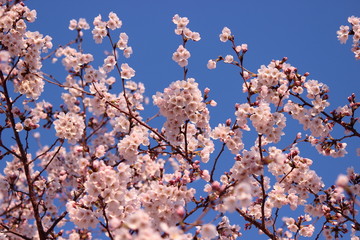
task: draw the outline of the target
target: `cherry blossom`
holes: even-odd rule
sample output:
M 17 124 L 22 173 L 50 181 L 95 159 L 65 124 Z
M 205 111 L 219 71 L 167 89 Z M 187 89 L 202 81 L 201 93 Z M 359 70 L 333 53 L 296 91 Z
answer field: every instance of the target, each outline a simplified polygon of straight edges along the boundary
M 221 72 L 221 62 L 236 69 L 241 80 L 239 102 L 234 105 L 233 114 L 215 123 L 210 121 L 211 107 L 216 108 L 222 99 L 212 99 L 212 92 L 201 84 L 201 74 L 195 81 L 187 63 L 191 55 L 186 46 L 201 39 L 200 34 L 189 29 L 190 19 L 175 14 L 171 21 L 176 25 L 175 33 L 182 41 L 171 58 L 182 67 L 179 80 L 169 81 L 165 88 L 152 96 L 153 104 L 158 113 L 153 116 L 146 116 L 149 103 L 144 84 L 135 79 L 135 70 L 123 61 L 134 53 L 132 47 L 128 46 L 129 36 L 124 32 L 118 33 L 123 24 L 115 12 L 109 12 L 107 22 L 99 15 L 93 20 L 91 35 L 100 48 L 107 49 L 104 56 L 88 53 L 81 47 L 90 26 L 85 18 L 71 19 L 68 28 L 77 32 L 76 39 L 49 52 L 52 46 L 52 37 L 28 30 L 28 24 L 36 20 L 36 11 L 28 8 L 23 1 L 0 1 L 0 40 L 2 47 L 0 54 L 0 113 L 4 120 L 0 128 L 0 159 L 4 160 L 3 170 L 0 174 L 0 239 L 81 239 L 104 238 L 120 240 L 143 239 L 205 239 L 235 240 L 248 231 L 254 231 L 272 240 L 309 238 L 314 239 L 359 239 L 360 224 L 358 214 L 360 187 L 360 175 L 353 166 L 338 174 L 329 187 L 314 163 L 318 158 L 310 159 L 304 148 L 313 148 L 324 157 L 346 157 L 352 139 L 359 137 L 357 112 L 360 105 L 354 93 L 349 96 L 346 103 L 333 107 L 330 103 L 330 91 L 328 86 L 289 63 L 286 57 L 251 69 L 242 62 L 252 50 L 244 43 L 237 43 L 229 28 L 224 27 L 219 37 L 222 42 L 229 44 L 231 52 L 208 60 L 206 68 Z M 351 16 L 347 19 L 351 26 L 341 26 L 337 33 L 339 41 L 344 44 L 352 36 L 354 57 L 359 58 L 360 21 L 359 17 Z M 47 64 L 62 67 L 67 73 L 62 80 L 42 69 Z M 58 88 L 60 98 L 56 101 L 43 94 L 49 85 Z M 295 127 L 297 122 L 300 126 L 293 135 L 286 127 Z M 62 65 L 50 59 L 61 58 Z
M 348 22 L 352 25 L 351 26 L 347 26 L 343 25 L 340 26 L 340 30 L 337 31 L 338 38 L 340 42 L 340 43 L 344 44 L 348 41 L 349 35 L 353 35 L 353 42 L 352 49 L 351 49 L 354 54 L 356 59 L 360 59 L 360 49 L 359 45 L 360 37 L 360 22 L 358 17 L 352 16 L 348 18 Z
M 181 45 L 180 45 L 176 51 L 176 52 L 173 53 L 172 59 L 176 62 L 182 67 L 184 67 L 188 65 L 188 60 L 187 60 L 191 55 L 189 51 Z
M 128 64 L 125 63 L 121 65 L 121 77 L 125 79 L 130 79 L 135 76 L 135 70 L 131 68 Z
M 221 34 L 218 36 L 220 37 L 220 41 L 224 42 L 228 41 L 231 36 L 231 30 L 229 28 L 225 27 L 224 27 Z
M 209 60 L 207 64 L 207 68 L 210 69 L 215 69 L 216 67 L 216 61 L 212 60 Z
M 56 129 L 57 135 L 58 137 L 68 139 L 70 144 L 71 143 L 76 143 L 76 141 L 80 139 L 83 133 L 85 126 L 83 117 L 77 114 L 71 112 L 67 113 L 61 112 L 57 117 L 58 119 L 54 121 L 55 131 Z

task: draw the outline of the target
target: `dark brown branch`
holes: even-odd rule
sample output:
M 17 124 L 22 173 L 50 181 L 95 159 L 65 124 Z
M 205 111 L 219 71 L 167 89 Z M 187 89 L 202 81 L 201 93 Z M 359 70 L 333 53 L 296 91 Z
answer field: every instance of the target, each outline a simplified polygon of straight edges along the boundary
M 0 225 L 5 228 L 7 232 L 17 236 L 23 239 L 28 240 L 32 240 L 32 238 L 30 238 L 26 236 L 25 236 L 13 231 L 14 230 L 9 230 L 11 229 L 7 226 L 1 223 Z
M 248 215 L 243 211 L 237 208 L 236 211 L 247 221 L 252 224 L 260 230 L 265 234 L 271 239 L 274 240 L 278 240 L 278 238 L 272 233 L 261 223 L 260 223 L 257 221 L 252 217 Z
M 64 141 L 63 142 L 62 140 L 60 145 L 52 157 L 42 170 L 34 177 L 33 182 L 35 182 L 40 175 L 41 177 L 41 175 L 48 167 L 55 158 L 57 154 L 58 154 L 61 149 L 62 145 L 63 145 Z
M 38 203 L 39 201 L 36 196 L 31 175 L 30 168 L 28 163 L 27 154 L 22 143 L 20 136 L 15 127 L 16 123 L 15 122 L 15 118 L 12 111 L 12 103 L 8 91 L 5 78 L 4 77 L 2 71 L 0 71 L 0 76 L 1 84 L 3 88 L 7 106 L 7 116 L 11 123 L 16 143 L 17 143 L 20 154 L 20 160 L 24 168 L 25 175 L 28 186 L 30 200 L 33 208 L 33 212 L 39 235 L 40 240 L 46 240 L 46 237 L 42 223 L 40 215 Z
M 226 143 L 224 143 L 223 142 L 222 147 L 220 151 L 215 159 L 214 164 L 211 171 L 210 176 L 210 182 L 213 182 L 213 177 L 215 170 L 217 162 L 221 155 L 224 151 Z

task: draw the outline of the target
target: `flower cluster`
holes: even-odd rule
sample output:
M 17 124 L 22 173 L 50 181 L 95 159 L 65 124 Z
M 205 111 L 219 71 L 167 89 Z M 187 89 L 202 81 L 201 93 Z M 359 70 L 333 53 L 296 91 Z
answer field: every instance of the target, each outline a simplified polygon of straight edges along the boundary
M 88 227 L 95 228 L 97 224 L 97 222 L 96 215 L 89 209 L 86 208 L 86 204 L 85 206 L 80 205 L 73 201 L 69 201 L 66 205 L 67 211 L 72 222 L 81 228 L 90 228 Z
M 56 136 L 67 139 L 69 143 L 74 144 L 82 138 L 83 132 L 85 128 L 84 119 L 81 115 L 75 113 L 69 112 L 65 114 L 64 112 L 60 112 L 57 117 L 58 119 L 54 121 L 54 124 L 56 132 Z
M 38 74 L 32 74 L 30 73 L 25 75 L 17 81 L 15 87 L 15 91 L 26 95 L 28 98 L 37 99 L 43 91 L 44 87 L 44 82 L 41 76 L 38 76 Z
M 224 212 L 226 211 L 230 212 L 234 212 L 237 208 L 244 208 L 250 206 L 253 197 L 252 196 L 252 187 L 249 183 L 245 182 L 242 182 L 228 189 L 230 194 L 224 197 L 223 200 L 223 204 L 219 206 L 219 210 Z
M 173 53 L 172 59 L 176 62 L 182 67 L 184 67 L 188 65 L 188 58 L 191 56 L 189 51 L 185 48 L 185 43 L 190 39 L 194 41 L 198 41 L 202 38 L 200 38 L 200 34 L 198 32 L 194 32 L 187 28 L 187 25 L 189 22 L 188 18 L 184 17 L 180 17 L 177 13 L 173 18 L 173 23 L 177 25 L 177 29 L 176 27 L 175 32 L 177 35 L 182 35 L 183 37 L 183 45 L 179 45 L 177 51 Z
M 277 184 L 273 191 L 275 197 L 282 196 L 284 197 L 283 193 L 285 191 L 289 193 L 286 197 L 288 199 L 279 200 L 278 198 L 276 204 L 281 204 L 283 205 L 290 204 L 292 209 L 296 209 L 299 204 L 303 204 L 306 202 L 304 200 L 309 197 L 308 190 L 311 189 L 311 193 L 315 194 L 319 192 L 324 185 L 320 178 L 315 171 L 310 169 L 313 162 L 312 160 L 299 156 L 299 151 L 296 147 L 292 151 L 292 155 L 290 159 L 281 154 L 279 150 L 274 148 L 270 149 L 271 153 L 268 158 L 269 158 L 271 162 L 268 166 L 270 172 L 279 179 L 282 179 L 281 184 Z M 275 204 L 274 199 L 271 201 Z
M 127 58 L 131 57 L 130 56 L 133 52 L 132 47 L 128 46 L 128 40 L 129 38 L 127 34 L 125 33 L 120 33 L 119 38 L 119 39 L 116 45 L 119 49 L 123 51 L 123 55 Z
M 129 135 L 128 135 L 119 142 L 117 146 L 118 148 L 119 153 L 121 154 L 123 158 L 129 161 L 135 161 L 138 153 L 138 148 L 141 144 L 146 146 L 149 145 L 148 134 L 147 129 L 145 129 L 141 127 L 134 127 Z
M 118 17 L 116 14 L 117 13 L 110 12 L 108 18 L 109 16 L 109 20 L 106 22 L 102 20 L 102 16 L 100 15 L 99 15 L 94 19 L 93 24 L 95 26 L 93 30 L 92 31 L 93 37 L 96 43 L 102 43 L 103 38 L 107 36 L 108 32 L 108 29 L 114 30 L 115 29 L 121 28 L 122 24 L 122 22 Z
M 228 27 L 224 27 L 221 34 L 219 35 L 220 39 L 220 41 L 225 42 L 226 42 L 232 37 L 231 32 L 231 31 Z
M 185 139 L 187 139 L 186 147 L 189 149 L 193 148 L 195 150 L 199 145 L 203 145 L 204 147 L 202 151 L 202 159 L 207 162 L 209 158 L 209 154 L 213 151 L 213 144 L 209 136 L 210 132 L 209 119 L 209 112 L 203 100 L 201 92 L 198 88 L 198 85 L 193 78 L 190 78 L 185 81 L 185 80 L 173 82 L 169 87 L 164 89 L 164 93 L 158 93 L 152 97 L 155 105 L 160 108 L 160 113 L 167 118 L 167 120 L 164 125 L 165 135 L 170 142 L 178 145 L 182 145 L 185 149 Z M 199 128 L 203 130 L 199 133 L 197 133 Z
M 353 42 L 352 49 L 351 49 L 354 54 L 356 59 L 360 59 L 360 18 L 353 16 L 352 16 L 348 18 L 348 21 L 351 25 L 351 27 L 342 25 L 340 26 L 340 30 L 337 31 L 338 38 L 341 43 L 343 44 L 347 42 L 349 35 L 353 35 Z
M 78 21 L 74 19 L 70 20 L 69 29 L 70 30 L 79 30 L 83 29 L 86 30 L 90 29 L 90 27 L 86 20 L 87 19 L 82 18 L 81 17 Z
M 82 67 L 87 64 L 88 64 L 94 60 L 93 55 L 91 54 L 86 54 L 79 52 L 75 49 L 68 46 L 66 47 L 57 49 L 56 54 L 57 57 L 64 57 L 62 60 L 62 64 L 64 65 L 67 70 L 72 69 L 76 72 L 79 72 Z
M 118 42 L 112 42 L 112 31 L 121 27 L 122 21 L 111 11 L 108 21 L 103 21 L 100 15 L 94 19 L 93 39 L 100 44 L 106 36 L 111 40 L 111 51 L 101 58 L 82 52 L 83 30 L 91 28 L 85 19 L 71 20 L 68 28 L 77 32 L 76 39 L 43 57 L 39 56 L 52 47 L 51 37 L 27 30 L 27 22 L 33 22 L 37 13 L 28 9 L 22 1 L 0 0 L 0 40 L 2 48 L 0 52 L 0 117 L 0 159 L 4 159 L 3 172 L 0 176 L 0 239 L 90 239 L 96 237 L 118 240 L 150 239 L 157 240 L 179 240 L 204 239 L 234 240 L 242 236 L 239 225 L 230 225 L 230 218 L 245 224 L 244 230 L 255 229 L 270 239 L 288 240 L 322 235 L 327 239 L 345 237 L 357 240 L 360 227 L 358 209 L 360 190 L 360 175 L 352 168 L 347 168 L 347 173 L 338 175 L 333 185 L 327 188 L 313 165 L 313 161 L 300 152 L 299 147 L 306 144 L 314 146 L 321 154 L 336 157 L 345 156 L 347 144 L 342 140 L 359 137 L 357 111 L 360 105 L 354 93 L 348 99 L 348 104 L 340 106 L 327 113 L 329 87 L 319 81 L 307 79 L 308 73 L 303 74 L 286 62 L 287 58 L 272 61 L 253 72 L 242 65 L 248 47 L 245 43 L 237 46 L 229 28 L 225 27 L 219 37 L 222 42 L 230 41 L 233 52 L 208 61 L 208 68 L 214 69 L 220 60 L 239 69 L 247 101 L 235 105 L 235 116 L 211 127 L 208 105 L 216 107 L 216 102 L 209 99 L 209 88 L 200 91 L 198 82 L 188 76 L 187 64 L 190 54 L 185 47 L 188 40 L 199 41 L 201 36 L 187 27 L 189 20 L 176 14 L 172 19 L 176 26 L 175 33 L 182 37 L 182 44 L 173 55 L 173 60 L 183 67 L 183 80 L 174 81 L 162 91 L 153 96 L 153 102 L 159 109 L 159 113 L 149 118 L 144 118 L 144 105 L 148 100 L 144 95 L 145 85 L 133 81 L 136 72 L 116 52 L 121 50 L 126 58 L 133 54 L 126 33 L 120 33 Z M 67 72 L 64 82 L 60 83 L 53 75 L 41 72 L 42 65 L 54 56 L 60 57 Z M 304 137 L 298 132 L 294 140 L 282 137 L 289 114 L 311 133 Z M 63 89 L 59 105 L 42 100 L 41 94 L 47 81 Z M 338 34 L 342 43 L 351 35 L 359 42 L 359 18 L 349 17 L 352 27 L 342 26 Z M 46 136 L 46 140 L 41 137 L 50 128 L 56 132 L 56 137 Z M 336 126 L 345 130 L 343 134 L 333 130 Z M 36 141 L 39 149 L 35 152 L 31 147 L 35 146 L 32 141 Z M 222 147 L 213 155 L 216 146 Z M 353 47 L 358 52 L 358 42 Z
M 186 48 L 185 49 L 183 45 L 179 45 L 179 46 L 176 52 L 173 53 L 172 59 L 176 62 L 182 67 L 184 67 L 188 65 L 188 60 L 187 60 L 191 55 L 189 51 Z
M 247 130 L 249 130 L 247 123 L 247 118 L 250 118 L 252 124 L 255 128 L 258 133 L 264 135 L 265 139 L 263 144 L 272 142 L 276 142 L 280 141 L 282 135 L 285 135 L 282 131 L 286 125 L 286 120 L 285 116 L 281 113 L 277 112 L 271 114 L 271 109 L 269 104 L 265 102 L 260 102 L 257 107 L 251 107 L 247 104 L 237 105 L 237 108 L 235 114 L 237 118 L 237 123 L 240 128 Z
M 180 17 L 177 13 L 175 16 L 174 14 L 173 20 L 172 18 L 173 23 L 177 25 L 177 29 L 176 27 L 175 32 L 178 35 L 182 35 L 186 37 L 188 39 L 190 39 L 194 41 L 199 41 L 201 38 L 199 33 L 198 32 L 194 32 L 187 28 L 187 23 L 188 25 L 189 21 L 187 17 Z
M 214 139 L 219 139 L 223 142 L 227 144 L 226 145 L 230 151 L 234 154 L 240 153 L 238 152 L 243 149 L 244 145 L 242 141 L 242 134 L 241 129 L 237 128 L 233 130 L 228 126 L 225 126 L 224 124 L 220 124 L 212 130 L 211 137 Z
M 31 11 L 26 7 L 25 7 L 20 4 L 16 4 L 11 9 L 1 16 L 0 25 L 3 24 L 3 29 L 9 29 L 0 34 L 0 39 L 1 43 L 7 50 L 8 55 L 12 57 L 22 56 L 14 70 L 18 77 L 15 81 L 14 88 L 15 92 L 18 92 L 27 96 L 27 98 L 37 99 L 43 91 L 44 84 L 42 72 L 40 70 L 42 66 L 40 54 L 48 51 L 48 49 L 52 48 L 52 38 L 48 36 L 44 36 L 38 32 L 26 31 L 26 24 L 24 20 L 27 19 L 33 21 L 36 15 L 36 11 Z M 16 28 L 10 31 L 12 24 L 16 25 Z M 5 61 L 1 64 L 6 64 L 5 67 L 11 62 Z
M 158 92 L 154 97 L 153 95 L 154 104 L 160 108 L 160 113 L 167 118 L 176 120 L 180 123 L 188 119 L 192 122 L 199 125 L 207 120 L 202 112 L 207 110 L 206 105 L 203 101 L 202 94 L 198 87 L 198 83 L 192 78 L 188 79 L 174 82 L 168 87 L 164 89 L 164 93 Z
M 230 225 L 229 217 L 223 216 L 217 227 L 220 237 L 220 239 L 236 239 L 237 237 L 241 237 L 242 235 L 240 232 L 240 226 L 238 225 Z
M 290 71 L 294 68 L 289 64 L 282 64 L 278 61 L 273 61 L 267 66 L 262 65 L 258 72 L 257 77 L 250 80 L 250 84 L 246 82 L 243 85 L 243 92 L 259 92 L 258 100 L 266 101 L 275 105 L 276 106 L 282 106 L 283 100 L 288 98 L 290 94 L 289 89 L 289 82 L 287 77 L 284 71 Z
M 300 225 L 306 222 L 309 222 L 313 219 L 308 215 L 304 215 L 306 216 L 302 216 L 298 217 L 298 221 L 295 221 L 295 219 L 290 217 L 285 217 L 282 219 L 285 223 L 288 229 L 292 232 L 297 232 L 301 235 L 299 236 L 310 237 L 313 235 L 315 228 L 312 224 L 304 225 Z
M 149 191 L 147 191 L 140 195 L 140 198 L 145 210 L 154 221 L 153 224 L 155 228 L 159 228 L 161 222 L 165 222 L 169 226 L 175 226 L 178 221 L 184 216 L 179 210 L 183 208 L 194 196 L 195 192 L 196 192 L 194 188 L 189 189 L 185 186 L 181 187 L 173 186 L 160 185 L 156 183 L 152 183 L 149 187 Z

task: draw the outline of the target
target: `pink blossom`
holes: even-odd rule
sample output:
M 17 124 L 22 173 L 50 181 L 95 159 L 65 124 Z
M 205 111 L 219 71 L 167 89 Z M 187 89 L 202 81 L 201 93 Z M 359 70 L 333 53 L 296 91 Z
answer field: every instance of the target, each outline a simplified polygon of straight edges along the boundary
M 212 224 L 206 224 L 202 225 L 200 233 L 202 237 L 204 240 L 208 240 L 213 239 L 219 235 L 216 228 L 217 227 Z
M 348 38 L 349 30 L 349 26 L 346 26 L 342 25 L 341 27 L 340 25 L 340 30 L 337 31 L 338 38 L 341 44 L 345 44 Z
M 127 58 L 129 58 L 133 52 L 132 47 L 126 47 L 124 50 L 123 55 Z
M 231 55 L 227 55 L 224 60 L 225 63 L 232 63 L 234 61 L 234 57 Z
M 4 159 L 3 171 L 0 177 L 1 239 L 33 238 L 90 239 L 94 236 L 111 238 L 116 240 L 147 239 L 235 239 L 241 236 L 240 227 L 229 222 L 239 218 L 244 221 L 246 230 L 255 229 L 268 238 L 285 239 L 308 237 L 322 233 L 326 239 L 332 239 L 340 232 L 344 238 L 358 239 L 356 226 L 357 198 L 360 194 L 359 176 L 354 167 L 348 167 L 346 173 L 340 173 L 331 186 L 327 187 L 313 164 L 318 158 L 310 159 L 302 151 L 303 147 L 314 147 L 320 154 L 333 157 L 343 157 L 347 152 L 347 141 L 356 136 L 358 102 L 353 93 L 348 99 L 348 104 L 334 107 L 329 112 L 328 86 L 316 80 L 307 79 L 309 74 L 289 64 L 286 57 L 260 66 L 258 70 L 242 65 L 248 49 L 247 44 L 236 45 L 230 29 L 225 27 L 219 37 L 222 42 L 231 41 L 230 50 L 235 51 L 235 55 L 221 55 L 207 63 L 208 69 L 214 69 L 221 60 L 237 68 L 244 93 L 235 107 L 233 118 L 227 116 L 213 125 L 210 121 L 210 107 L 216 107 L 218 99 L 213 99 L 211 90 L 188 76 L 193 73 L 186 68 L 191 53 L 184 47 L 201 39 L 200 34 L 188 28 L 189 19 L 176 14 L 172 19 L 182 43 L 171 57 L 182 67 L 181 80 L 174 81 L 151 97 L 159 113 L 152 117 L 146 117 L 144 110 L 147 103 L 144 84 L 131 80 L 136 73 L 127 63 L 123 63 L 119 49 L 127 59 L 132 53 L 126 33 L 120 33 L 118 41 L 108 46 L 114 52 L 105 52 L 105 59 L 85 52 L 81 45 L 86 39 L 82 30 L 90 28 L 85 19 L 71 20 L 68 29 L 77 31 L 76 40 L 43 56 L 52 46 L 52 37 L 28 30 L 27 23 L 36 19 L 36 12 L 26 7 L 24 2 L 0 0 L 0 39 L 2 46 L 0 53 L 1 96 L 0 112 L 4 120 L 0 130 L 2 135 L 0 158 Z M 100 15 L 94 18 L 92 36 L 100 44 L 106 36 L 112 41 L 113 30 L 121 27 L 122 23 L 116 13 L 110 12 L 105 22 Z M 343 44 L 351 35 L 354 55 L 360 59 L 360 19 L 351 15 L 347 20 L 351 26 L 341 26 L 337 36 Z M 61 60 L 67 74 L 62 79 L 42 71 L 42 67 L 52 55 Z M 60 90 L 57 105 L 45 101 L 42 93 L 49 82 Z M 298 122 L 305 133 L 295 129 L 287 138 L 283 139 L 289 116 Z M 292 210 L 289 217 L 279 215 L 288 207 Z
M 55 131 L 56 129 L 56 135 L 61 138 L 69 139 L 69 143 L 75 144 L 82 136 L 85 126 L 83 117 L 77 114 L 70 112 L 69 112 L 65 114 L 64 112 L 60 112 L 60 113 L 57 118 L 59 118 L 58 119 L 54 121 Z
M 224 27 L 221 34 L 219 35 L 220 39 L 220 41 L 225 42 L 229 40 L 229 37 L 231 37 L 231 30 L 229 28 L 225 27 Z
M 188 65 L 188 60 L 187 60 L 191 55 L 189 51 L 181 45 L 180 44 L 176 52 L 173 53 L 173 55 L 172 59 L 176 62 L 182 67 L 184 67 Z
M 210 59 L 207 64 L 207 68 L 210 69 L 215 69 L 216 67 L 216 61 Z
M 125 79 L 130 79 L 135 76 L 135 69 L 134 71 L 131 67 L 130 68 L 128 64 L 125 63 L 121 65 L 121 77 Z

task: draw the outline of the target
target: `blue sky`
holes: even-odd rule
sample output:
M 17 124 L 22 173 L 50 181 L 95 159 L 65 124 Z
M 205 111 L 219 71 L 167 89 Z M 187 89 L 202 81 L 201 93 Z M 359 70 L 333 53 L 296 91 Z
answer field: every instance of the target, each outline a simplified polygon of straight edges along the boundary
M 220 63 L 216 70 L 207 70 L 206 65 L 208 59 L 233 53 L 229 43 L 221 43 L 218 36 L 224 26 L 230 27 L 238 44 L 247 43 L 249 50 L 245 57 L 244 64 L 248 69 L 255 71 L 263 64 L 267 65 L 272 59 L 282 59 L 285 55 L 290 63 L 298 68 L 300 72 L 310 72 L 308 79 L 315 79 L 330 86 L 330 109 L 347 103 L 346 99 L 352 92 L 359 93 L 360 81 L 358 73 L 360 62 L 354 59 L 350 44 L 341 45 L 335 35 L 340 25 L 347 24 L 347 17 L 359 13 L 360 5 L 359 1 L 299 1 L 210 1 L 184 1 L 180 2 L 168 1 L 124 1 L 106 0 L 102 2 L 90 0 L 63 1 L 59 5 L 49 0 L 27 1 L 28 6 L 37 10 L 39 19 L 30 27 L 53 37 L 54 46 L 66 43 L 74 38 L 75 33 L 67 30 L 69 19 L 83 17 L 91 23 L 94 17 L 100 14 L 106 19 L 110 11 L 115 11 L 123 22 L 123 27 L 112 36 L 117 37 L 121 30 L 129 34 L 129 44 L 134 50 L 132 57 L 126 60 L 136 71 L 136 80 L 144 83 L 146 87 L 146 95 L 150 97 L 157 91 L 161 91 L 172 82 L 182 78 L 182 69 L 170 58 L 181 42 L 180 37 L 174 34 L 175 25 L 170 21 L 175 13 L 190 18 L 189 29 L 200 32 L 202 39 L 198 42 L 190 42 L 186 45 L 192 55 L 189 61 L 189 77 L 193 77 L 200 83 L 200 89 L 208 87 L 212 90 L 210 96 L 218 103 L 217 107 L 210 109 L 212 114 L 212 127 L 234 115 L 234 104 L 244 102 L 245 96 L 242 92 L 242 83 L 236 68 Z M 89 30 L 85 36 L 84 50 L 94 54 L 95 60 L 101 63 L 104 56 L 104 51 L 110 49 L 105 40 L 103 46 L 94 44 Z M 64 73 L 59 64 L 51 67 L 51 73 L 61 77 Z M 333 159 L 316 156 L 321 161 L 341 162 L 345 159 Z
M 310 72 L 309 79 L 314 79 L 327 84 L 330 88 L 330 110 L 347 103 L 346 98 L 353 92 L 359 95 L 360 83 L 359 67 L 360 61 L 356 61 L 350 49 L 351 44 L 341 45 L 337 39 L 336 32 L 340 25 L 346 25 L 348 15 L 360 16 L 360 1 L 356 0 L 339 1 L 335 0 L 311 0 L 291 1 L 287 0 L 269 1 L 265 0 L 253 1 L 230 0 L 226 1 L 204 0 L 186 0 L 180 1 L 162 0 L 158 1 L 74 0 L 51 1 L 47 0 L 29 0 L 25 2 L 31 9 L 37 9 L 37 20 L 30 28 L 53 37 L 54 46 L 67 43 L 75 37 L 75 33 L 68 30 L 69 19 L 84 17 L 91 23 L 94 17 L 100 14 L 106 19 L 110 11 L 116 12 L 123 22 L 123 28 L 113 34 L 116 38 L 121 30 L 129 35 L 129 44 L 135 52 L 130 59 L 126 60 L 136 71 L 135 81 L 144 82 L 146 89 L 146 95 L 150 97 L 157 91 L 161 91 L 172 82 L 182 78 L 182 69 L 170 58 L 181 42 L 180 37 L 174 34 L 175 26 L 171 20 L 175 13 L 190 18 L 189 28 L 200 33 L 202 38 L 200 42 L 188 42 L 187 47 L 191 53 L 188 76 L 193 77 L 199 82 L 201 90 L 208 86 L 211 90 L 211 96 L 219 105 L 211 110 L 211 123 L 213 127 L 229 118 L 233 118 L 234 104 L 245 102 L 245 96 L 242 92 L 242 81 L 235 67 L 219 63 L 217 69 L 209 71 L 206 67 L 207 61 L 220 55 L 233 54 L 229 43 L 219 42 L 219 35 L 224 26 L 230 27 L 237 43 L 247 43 L 249 50 L 245 56 L 244 66 L 255 72 L 262 64 L 266 65 L 273 59 L 281 59 L 286 56 L 289 63 L 298 68 L 301 73 Z M 327 184 L 332 184 L 340 171 L 344 173 L 348 166 L 354 166 L 356 171 L 360 170 L 359 158 L 355 153 L 355 148 L 360 145 L 358 139 L 349 143 L 349 154 L 344 158 L 336 159 L 320 156 L 306 145 L 301 154 L 314 160 L 314 168 Z M 106 40 L 103 45 L 95 45 L 89 30 L 85 35 L 84 51 L 94 53 L 96 61 L 101 63 L 104 56 L 104 50 L 110 50 Z M 44 69 L 57 76 L 64 76 L 64 71 L 59 64 Z M 155 107 L 150 106 L 149 114 L 158 111 Z M 232 156 L 220 160 L 232 163 Z M 298 130 L 302 130 L 299 126 L 294 125 Z

